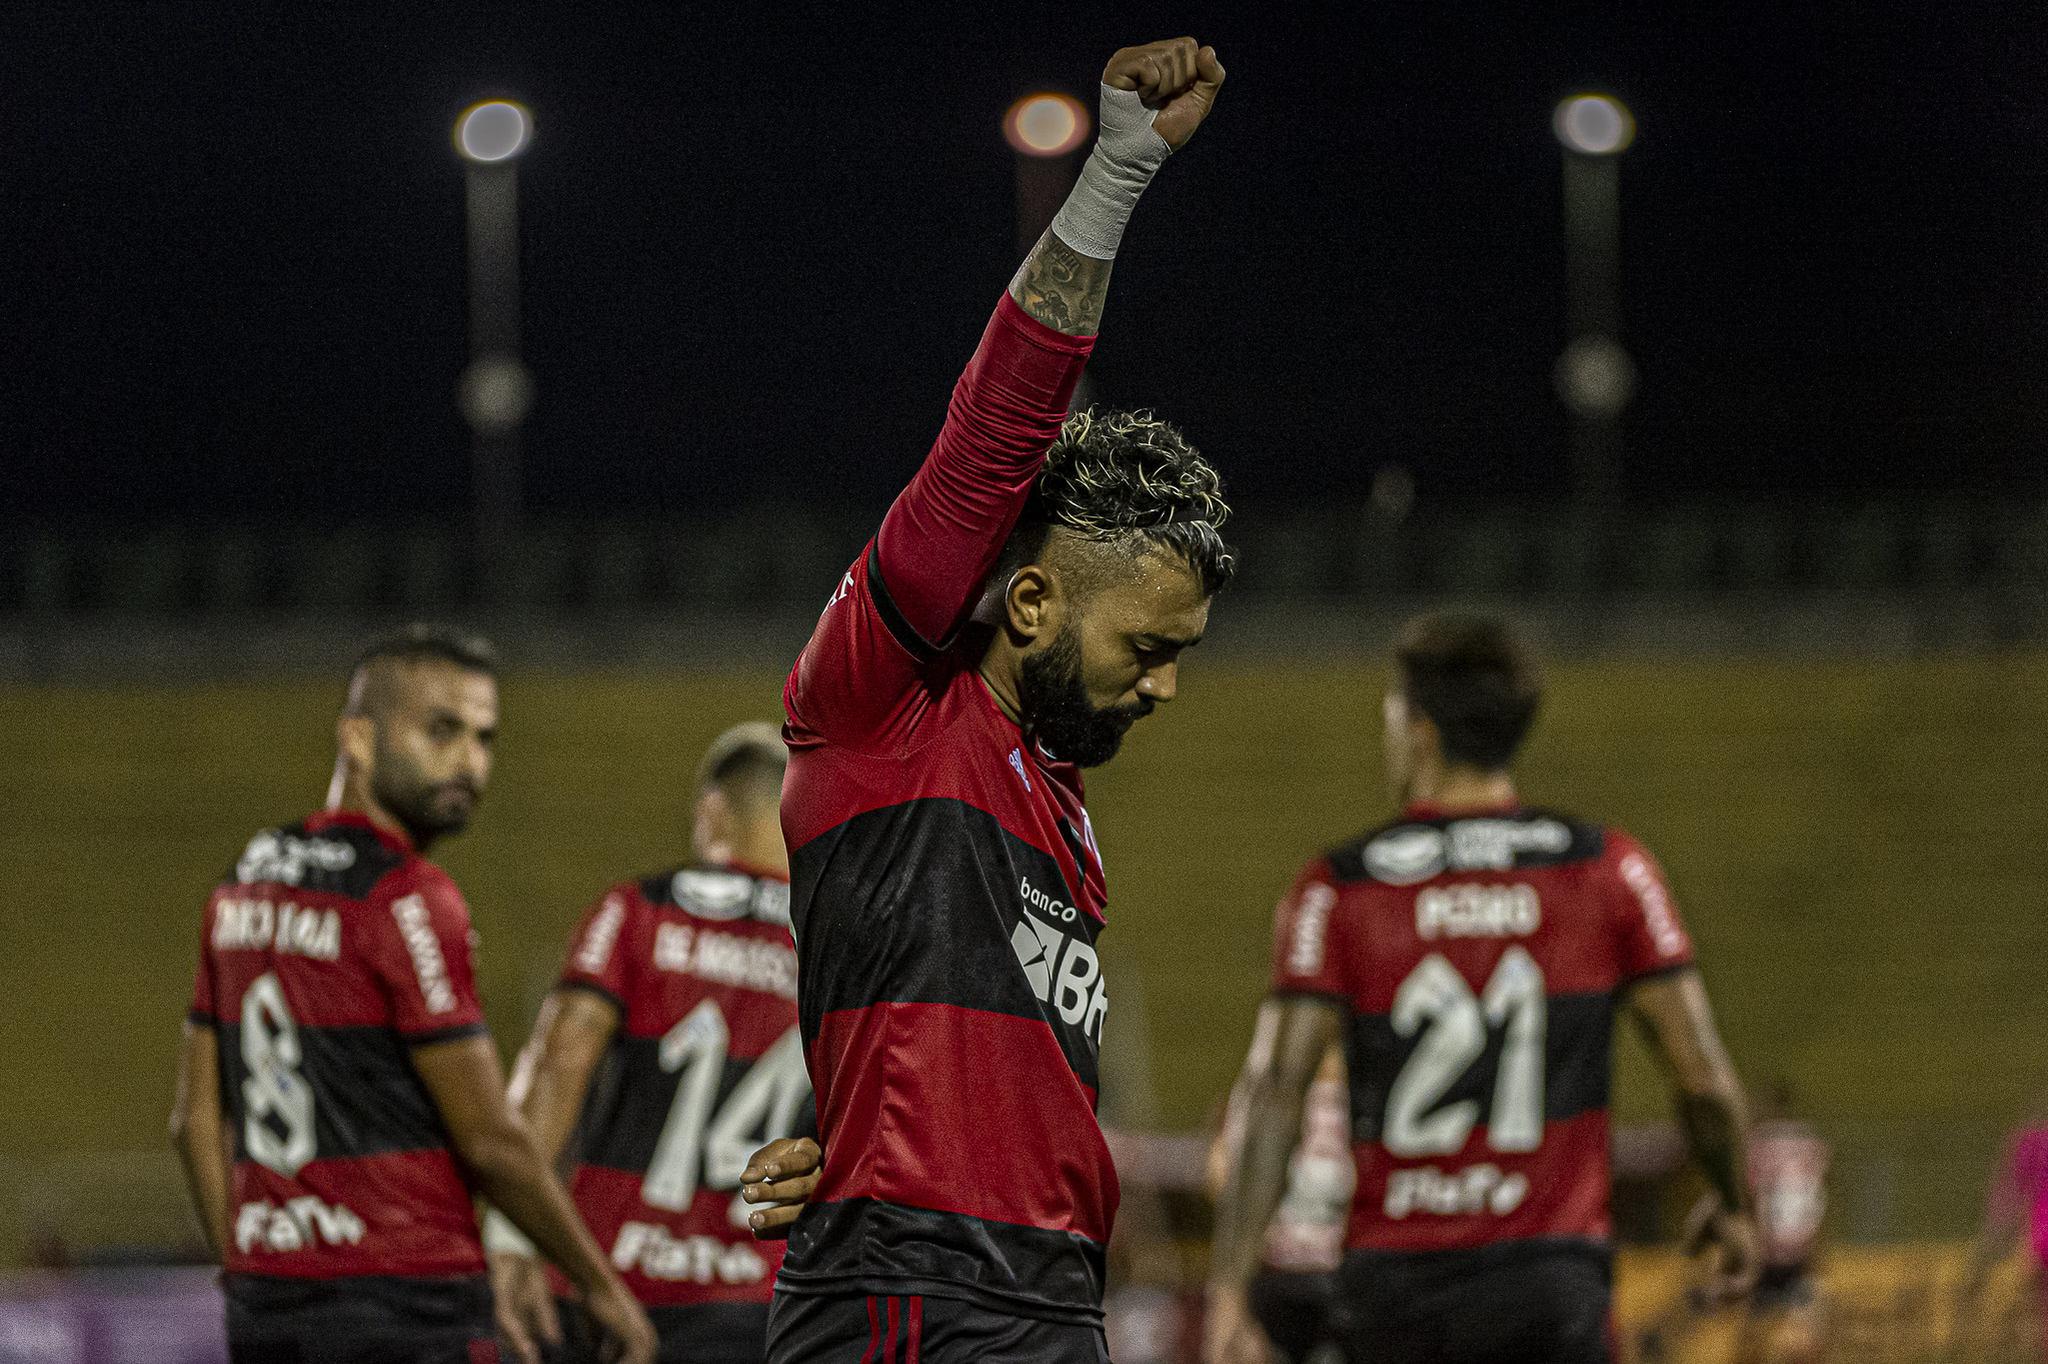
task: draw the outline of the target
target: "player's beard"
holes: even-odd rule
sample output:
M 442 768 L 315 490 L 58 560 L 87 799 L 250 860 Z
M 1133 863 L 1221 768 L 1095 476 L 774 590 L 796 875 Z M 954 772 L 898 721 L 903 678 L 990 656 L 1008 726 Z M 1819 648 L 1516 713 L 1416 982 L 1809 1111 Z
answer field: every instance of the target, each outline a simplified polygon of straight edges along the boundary
M 1152 710 L 1154 702 L 1145 698 L 1127 704 L 1097 707 L 1090 702 L 1082 674 L 1080 638 L 1071 621 L 1062 627 L 1045 649 L 1024 657 L 1021 673 L 1022 703 L 1027 731 L 1052 757 L 1087 769 L 1109 762 L 1116 754 L 1129 727 Z
M 435 782 L 426 777 L 405 755 L 385 747 L 380 738 L 370 785 L 373 798 L 400 823 L 421 851 L 443 835 L 462 832 L 468 823 L 481 792 L 466 780 Z

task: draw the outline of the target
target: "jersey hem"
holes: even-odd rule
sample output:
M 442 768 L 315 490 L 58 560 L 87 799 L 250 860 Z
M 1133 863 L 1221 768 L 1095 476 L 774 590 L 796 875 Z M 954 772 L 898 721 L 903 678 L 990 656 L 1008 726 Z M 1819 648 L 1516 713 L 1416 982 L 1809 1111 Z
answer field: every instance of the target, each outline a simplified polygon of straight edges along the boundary
M 1621 978 L 1615 988 L 1617 993 L 1643 982 L 1680 973 L 1698 967 L 1695 959 L 1665 963 Z
M 628 1012 L 626 1001 L 618 994 L 604 986 L 588 980 L 579 978 L 564 978 L 557 981 L 555 989 L 587 992 L 608 1001 L 623 1015 Z
M 488 1030 L 486 1022 L 480 1020 L 473 1022 L 424 1032 L 399 1034 L 407 1047 L 419 1047 L 486 1034 Z
M 801 1297 L 877 1296 L 882 1297 L 927 1296 L 970 1302 L 985 1309 L 1045 1321 L 1088 1326 L 1102 1326 L 1102 1308 L 1055 1303 L 952 1280 L 869 1274 L 812 1276 L 782 1272 L 775 1279 L 775 1293 Z
M 1332 1002 L 1349 1009 L 1351 1003 L 1350 996 L 1340 991 L 1319 989 L 1302 986 L 1275 986 L 1268 991 L 1268 998 L 1277 1000 L 1288 999 L 1306 999 Z
M 1584 1256 L 1597 1259 L 1604 1264 L 1613 1261 L 1613 1247 L 1610 1241 L 1590 1236 L 1554 1234 L 1496 1240 L 1473 1245 L 1426 1248 L 1406 1248 L 1366 1245 L 1346 1245 L 1342 1259 L 1389 1257 L 1405 1259 L 1448 1259 L 1454 1257 L 1475 1257 L 1490 1261 L 1559 1254 Z

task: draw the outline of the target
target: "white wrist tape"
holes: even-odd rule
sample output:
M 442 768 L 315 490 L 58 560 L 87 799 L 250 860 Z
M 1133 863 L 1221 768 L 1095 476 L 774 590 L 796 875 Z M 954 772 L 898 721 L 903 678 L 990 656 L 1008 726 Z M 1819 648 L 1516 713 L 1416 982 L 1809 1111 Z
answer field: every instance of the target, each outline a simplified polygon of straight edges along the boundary
M 481 1229 L 482 1244 L 487 1252 L 516 1254 L 539 1259 L 539 1252 L 532 1242 L 496 1207 L 486 1208 Z
M 1081 254 L 1101 260 L 1113 259 L 1139 196 L 1172 150 L 1153 128 L 1156 112 L 1146 107 L 1138 93 L 1101 86 L 1099 126 L 1096 142 L 1069 196 L 1051 226 L 1062 241 Z

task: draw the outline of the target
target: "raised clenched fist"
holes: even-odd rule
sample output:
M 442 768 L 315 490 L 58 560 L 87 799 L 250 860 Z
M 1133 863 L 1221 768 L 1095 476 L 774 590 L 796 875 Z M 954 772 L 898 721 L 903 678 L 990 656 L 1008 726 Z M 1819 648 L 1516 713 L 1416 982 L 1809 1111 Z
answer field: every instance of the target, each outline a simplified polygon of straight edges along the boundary
M 1185 37 L 1119 49 L 1105 67 L 1101 83 L 1115 89 L 1137 92 L 1146 106 L 1157 112 L 1152 130 L 1174 150 L 1184 145 L 1213 107 L 1225 73 L 1213 48 L 1199 45 L 1193 38 Z

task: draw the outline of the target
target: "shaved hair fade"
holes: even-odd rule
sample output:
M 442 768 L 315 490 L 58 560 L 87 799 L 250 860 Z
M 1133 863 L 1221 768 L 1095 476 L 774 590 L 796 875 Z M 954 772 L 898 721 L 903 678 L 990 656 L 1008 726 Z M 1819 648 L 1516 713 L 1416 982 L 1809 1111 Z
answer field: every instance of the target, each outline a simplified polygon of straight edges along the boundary
M 396 633 L 371 643 L 357 655 L 349 670 L 343 714 L 360 714 L 375 708 L 382 699 L 373 683 L 375 675 L 391 666 L 430 661 L 445 663 L 496 679 L 500 668 L 499 656 L 494 646 L 481 635 L 433 624 L 413 623 Z
M 1147 409 L 1121 410 L 1092 407 L 1071 414 L 1050 450 L 1019 523 L 997 565 L 995 583 L 1005 582 L 1021 566 L 1041 559 L 1055 530 L 1099 549 L 1084 559 L 1101 566 L 1132 563 L 1155 550 L 1174 555 L 1200 576 L 1205 596 L 1214 595 L 1234 577 L 1238 560 L 1220 533 L 1230 514 L 1219 474 L 1176 428 Z
M 1409 704 L 1430 719 L 1440 735 L 1444 758 L 1449 763 L 1495 772 L 1508 766 L 1531 727 L 1542 699 L 1542 678 L 1534 655 L 1504 620 L 1488 615 L 1440 613 L 1420 616 L 1403 627 L 1394 650 L 1399 689 Z
M 729 728 L 715 739 L 701 760 L 697 772 L 697 790 L 718 789 L 737 805 L 752 806 L 761 801 L 779 802 L 782 780 L 788 764 L 788 752 L 778 728 L 764 721 L 746 721 Z

